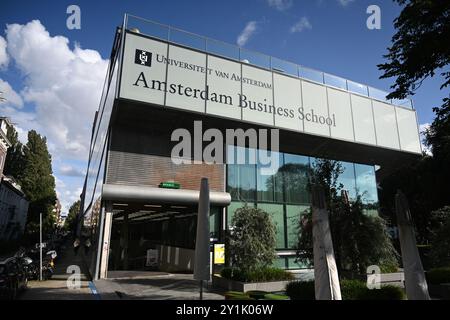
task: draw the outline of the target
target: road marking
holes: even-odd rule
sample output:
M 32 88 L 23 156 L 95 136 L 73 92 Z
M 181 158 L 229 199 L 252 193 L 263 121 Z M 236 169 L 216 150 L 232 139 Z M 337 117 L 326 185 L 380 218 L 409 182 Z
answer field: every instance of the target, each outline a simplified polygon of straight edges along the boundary
M 101 300 L 100 294 L 99 294 L 95 285 L 91 280 L 90 282 L 89 280 L 88 285 L 93 295 L 95 296 L 96 300 Z

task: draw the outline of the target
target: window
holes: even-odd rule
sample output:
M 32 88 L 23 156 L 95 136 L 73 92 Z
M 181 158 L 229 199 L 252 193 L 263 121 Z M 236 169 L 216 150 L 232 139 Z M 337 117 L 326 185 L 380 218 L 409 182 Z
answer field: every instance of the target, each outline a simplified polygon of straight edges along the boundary
M 288 154 L 284 154 L 284 164 L 281 169 L 283 173 L 284 177 L 285 187 L 285 199 L 287 203 L 291 203 L 306 204 L 310 202 L 310 198 L 308 190 L 309 174 L 310 169 L 309 164 L 309 158 L 305 156 L 296 155 Z
M 264 174 L 264 168 L 268 169 L 270 167 L 259 164 L 262 161 L 258 161 L 257 170 L 257 201 L 274 202 L 283 202 L 283 178 L 281 169 L 283 164 L 283 159 L 282 154 L 273 152 L 272 153 L 268 152 L 268 156 L 272 157 L 277 160 L 277 167 L 273 168 L 273 174 Z
M 291 249 L 297 248 L 298 243 L 299 229 L 300 231 L 299 225 L 301 217 L 304 213 L 310 210 L 310 206 L 292 205 L 286 205 L 286 214 L 287 236 L 287 243 L 288 241 L 287 247 Z
M 340 162 L 341 166 L 342 166 L 343 172 L 339 175 L 338 180 L 338 184 L 342 184 L 343 188 L 342 189 L 347 191 L 348 193 L 349 199 L 354 200 L 356 200 L 356 184 L 355 177 L 354 164 L 352 163 L 344 162 Z
M 282 249 L 286 248 L 285 237 L 285 223 L 283 205 L 281 204 L 257 203 L 257 207 L 265 211 L 271 215 L 273 223 L 275 224 L 276 230 L 276 248 Z

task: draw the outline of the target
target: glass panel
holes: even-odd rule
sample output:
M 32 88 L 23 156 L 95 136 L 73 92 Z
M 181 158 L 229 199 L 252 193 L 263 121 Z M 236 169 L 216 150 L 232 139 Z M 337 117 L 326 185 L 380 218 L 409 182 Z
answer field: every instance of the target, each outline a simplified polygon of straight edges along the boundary
M 206 50 L 206 38 L 205 38 L 175 29 L 170 29 L 170 41 L 176 43 L 189 47 L 198 49 L 203 51 Z
M 286 269 L 286 258 L 284 257 L 279 257 L 275 259 L 272 265 L 272 267 L 276 268 L 285 269 Z
M 328 85 L 347 90 L 346 80 L 342 78 L 332 75 L 325 73 L 324 76 L 324 83 Z
M 347 86 L 349 91 L 356 93 L 361 95 L 368 96 L 368 89 L 366 85 L 361 84 L 351 81 L 347 80 Z
M 301 269 L 308 268 L 308 265 L 301 263 L 296 261 L 296 257 L 289 257 L 287 258 L 288 264 L 288 269 Z
M 392 104 L 399 106 L 401 106 L 407 108 L 412 109 L 412 102 L 411 100 L 406 98 L 407 99 L 392 99 Z
M 378 209 L 378 196 L 376 180 L 375 170 L 373 166 L 360 164 L 355 164 L 356 178 L 356 185 L 358 194 L 361 196 L 363 204 L 365 205 L 367 213 L 374 214 L 378 214 L 377 207 Z
M 254 207 L 256 205 L 253 203 L 249 203 L 234 201 L 233 200 L 227 208 L 227 222 L 229 227 L 231 227 L 231 221 L 234 214 L 236 210 L 246 205 L 250 207 Z
M 375 99 L 388 102 L 390 103 L 390 100 L 387 100 L 386 97 L 388 94 L 387 92 L 377 89 L 370 87 L 368 87 L 369 91 L 369 96 Z
M 263 168 L 269 168 L 266 166 L 260 165 L 260 161 L 258 161 L 257 170 L 257 201 L 276 202 L 283 202 L 283 183 L 282 185 L 283 178 L 282 173 L 279 169 L 282 165 L 282 155 L 277 152 L 272 152 L 267 152 L 267 156 L 272 157 L 272 156 L 278 160 L 278 166 L 273 170 L 277 173 L 270 175 L 266 175 L 262 173 L 264 173 Z M 260 151 L 265 153 L 266 151 Z
M 323 83 L 323 73 L 319 71 L 311 69 L 304 67 L 301 66 L 299 70 L 300 77 L 317 82 L 322 83 Z
M 207 41 L 207 51 L 211 53 L 229 58 L 237 60 L 239 59 L 239 48 L 235 46 L 222 42 L 209 39 Z
M 285 227 L 284 218 L 283 205 L 274 204 L 258 203 L 257 207 L 265 211 L 271 215 L 274 223 L 276 227 L 276 247 L 280 249 L 284 249 L 286 247 L 285 242 Z
M 229 163 L 245 163 L 243 164 L 227 164 L 228 172 L 228 178 L 227 180 L 228 184 L 227 188 L 233 200 L 246 201 L 255 201 L 256 185 L 256 164 L 244 164 L 251 162 L 255 163 L 255 160 L 249 159 L 250 157 L 255 158 L 255 154 L 254 150 L 251 150 L 240 147 L 228 146 L 227 159 Z
M 259 53 L 246 50 L 241 48 L 240 55 L 240 57 L 241 61 L 249 64 L 258 66 L 263 68 L 270 69 L 270 57 Z
M 222 215 L 222 208 L 216 207 L 211 207 L 210 214 L 209 223 L 210 221 L 210 237 L 218 239 L 219 238 L 220 228 L 220 223 Z
M 282 171 L 284 175 L 285 187 L 285 199 L 287 203 L 301 203 L 306 204 L 310 202 L 310 198 L 308 190 L 309 170 L 309 158 L 305 156 L 296 155 L 288 154 L 284 154 L 284 164 L 280 171 Z
M 166 26 L 155 23 L 132 16 L 128 16 L 127 27 L 128 30 L 132 30 L 139 33 L 151 36 L 165 40 L 168 40 L 168 27 Z
M 348 192 L 349 199 L 355 200 L 356 198 L 356 185 L 354 167 L 353 163 L 344 162 L 340 162 L 342 166 L 343 172 L 343 173 L 339 175 L 338 180 L 338 184 L 342 184 L 343 186 L 343 190 L 349 191 Z
M 288 243 L 287 247 L 290 249 L 296 249 L 298 246 L 298 238 L 300 229 L 299 228 L 300 219 L 303 214 L 310 210 L 309 206 L 286 205 L 286 215 L 287 235 L 287 239 Z
M 282 73 L 289 74 L 294 76 L 298 76 L 298 67 L 296 64 L 281 60 L 276 58 L 272 58 L 272 70 Z

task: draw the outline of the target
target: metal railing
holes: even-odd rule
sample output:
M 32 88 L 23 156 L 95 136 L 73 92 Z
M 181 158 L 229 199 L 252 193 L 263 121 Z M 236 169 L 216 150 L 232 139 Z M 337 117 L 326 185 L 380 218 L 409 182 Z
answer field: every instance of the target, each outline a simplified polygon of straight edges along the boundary
M 413 109 L 413 104 L 411 99 L 386 99 L 387 92 L 334 75 L 303 66 L 298 64 L 283 60 L 231 44 L 196 34 L 129 14 L 125 15 L 125 28 L 169 42 L 227 58 L 277 72 L 293 76 L 344 90 L 398 106 Z

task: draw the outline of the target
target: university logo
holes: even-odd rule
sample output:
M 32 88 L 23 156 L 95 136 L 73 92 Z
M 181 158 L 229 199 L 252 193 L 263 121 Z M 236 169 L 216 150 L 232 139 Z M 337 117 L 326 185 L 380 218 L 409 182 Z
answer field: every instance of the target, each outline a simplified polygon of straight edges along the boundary
M 144 50 L 136 49 L 135 54 L 135 63 L 141 65 L 150 67 L 151 65 L 152 53 Z

